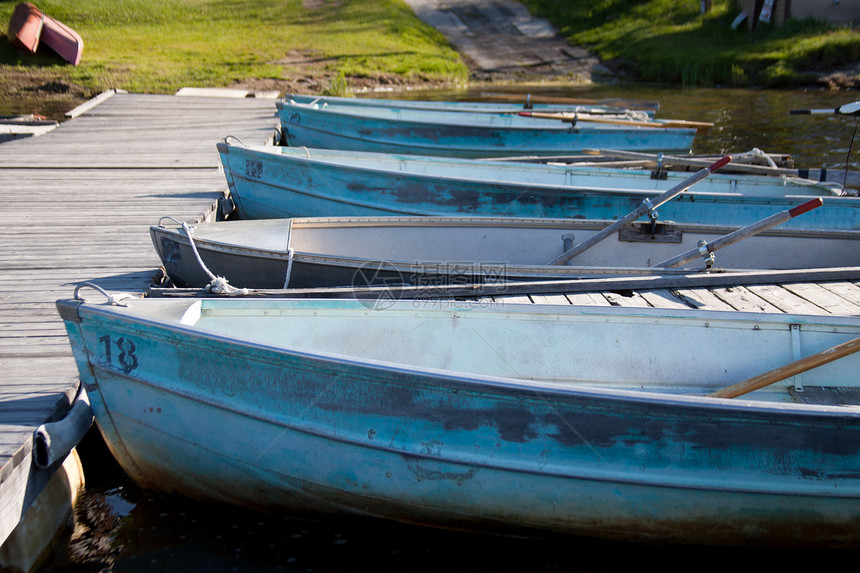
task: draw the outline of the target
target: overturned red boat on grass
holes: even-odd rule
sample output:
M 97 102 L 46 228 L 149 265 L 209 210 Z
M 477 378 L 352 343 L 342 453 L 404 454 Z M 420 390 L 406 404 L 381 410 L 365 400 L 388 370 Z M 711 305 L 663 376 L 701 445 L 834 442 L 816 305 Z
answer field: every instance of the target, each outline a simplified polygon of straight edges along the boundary
M 43 14 L 33 5 L 29 3 L 21 3 L 16 6 L 10 19 L 7 35 L 10 43 L 18 49 L 24 51 L 35 53 L 38 46 L 43 26 Z
M 40 45 L 45 45 L 65 60 L 74 65 L 79 64 L 83 49 L 83 40 L 77 32 L 65 24 L 43 13 L 34 5 L 28 2 L 17 4 L 13 12 L 7 33 L 10 42 L 18 48 L 34 54 Z

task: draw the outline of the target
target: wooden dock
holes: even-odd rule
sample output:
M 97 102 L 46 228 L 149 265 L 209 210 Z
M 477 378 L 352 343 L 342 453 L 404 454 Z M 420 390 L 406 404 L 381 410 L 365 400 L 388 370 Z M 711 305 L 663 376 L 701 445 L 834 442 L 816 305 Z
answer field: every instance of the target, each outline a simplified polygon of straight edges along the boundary
M 212 218 L 227 188 L 220 169 L 216 143 L 228 135 L 259 144 L 271 140 L 277 124 L 274 100 L 140 95 L 108 92 L 69 114 L 74 116 L 46 135 L 0 143 L 0 180 L 3 188 L 0 265 L 0 365 L 3 370 L 0 399 L 0 542 L 1 546 L 56 469 L 39 470 L 31 462 L 34 430 L 44 422 L 63 418 L 78 390 L 78 376 L 65 331 L 54 306 L 56 299 L 72 297 L 76 283 L 87 280 L 112 291 L 145 292 L 160 265 L 147 229 L 165 215 L 185 220 Z
M 0 256 L 0 364 L 3 368 L 0 404 L 0 541 L 1 545 L 49 478 L 51 470 L 39 470 L 32 464 L 33 432 L 41 423 L 64 417 L 78 389 L 78 376 L 63 326 L 55 309 L 55 300 L 72 296 L 76 283 L 93 282 L 112 292 L 146 292 L 161 265 L 150 241 L 148 228 L 165 215 L 188 221 L 214 219 L 227 188 L 214 144 L 230 135 L 257 145 L 271 140 L 278 123 L 273 100 L 139 95 L 105 93 L 49 134 L 0 144 L 0 179 L 3 190 L 4 221 L 0 233 L 4 248 Z M 596 285 L 559 292 L 498 293 L 493 297 L 529 303 L 579 304 L 848 315 L 860 315 L 860 277 L 851 268 L 842 275 L 823 280 L 800 279 L 744 285 L 697 285 L 695 281 L 675 286 Z

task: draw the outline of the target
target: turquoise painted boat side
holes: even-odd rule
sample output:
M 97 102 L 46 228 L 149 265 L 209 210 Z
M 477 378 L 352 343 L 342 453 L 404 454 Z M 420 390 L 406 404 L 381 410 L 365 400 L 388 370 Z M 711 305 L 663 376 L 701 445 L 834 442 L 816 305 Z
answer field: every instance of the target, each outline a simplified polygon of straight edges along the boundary
M 584 177 L 580 179 L 567 167 L 352 152 L 350 159 L 344 153 L 326 150 L 247 146 L 220 142 L 218 148 L 231 195 L 241 217 L 253 219 L 294 217 L 407 215 L 412 216 L 455 216 L 466 215 L 555 218 L 618 219 L 673 185 L 647 180 L 653 189 L 623 188 L 629 181 L 612 186 L 612 176 L 595 184 Z M 808 200 L 808 196 L 773 195 L 747 196 L 738 183 L 725 183 L 735 193 L 713 193 L 698 191 L 698 185 L 708 186 L 707 179 L 657 209 L 659 220 L 731 226 L 747 225 Z M 785 223 L 782 228 L 851 229 L 860 229 L 860 198 L 825 196 L 823 206 Z
M 398 303 L 384 310 L 349 301 L 139 299 L 123 307 L 59 300 L 58 304 L 101 431 L 123 468 L 139 483 L 208 500 L 285 512 L 307 511 L 361 514 L 444 526 L 513 531 L 524 529 L 625 539 L 714 544 L 849 545 L 860 542 L 860 412 L 857 408 L 791 404 L 786 382 L 738 400 L 705 398 L 702 393 L 793 360 L 793 323 L 804 356 L 859 336 L 858 319 L 694 312 L 499 305 L 488 307 Z M 817 384 L 855 387 L 860 358 L 846 357 L 803 375 L 808 392 Z M 665 348 L 694 347 L 690 353 L 665 352 Z
M 563 155 L 590 149 L 613 149 L 672 152 L 689 152 L 695 133 L 694 129 L 670 128 L 622 127 L 581 122 L 574 126 L 558 120 L 522 117 L 515 115 L 351 106 L 331 104 L 324 107 L 294 104 L 280 100 L 277 105 L 283 136 L 290 146 L 479 158 L 518 155 Z

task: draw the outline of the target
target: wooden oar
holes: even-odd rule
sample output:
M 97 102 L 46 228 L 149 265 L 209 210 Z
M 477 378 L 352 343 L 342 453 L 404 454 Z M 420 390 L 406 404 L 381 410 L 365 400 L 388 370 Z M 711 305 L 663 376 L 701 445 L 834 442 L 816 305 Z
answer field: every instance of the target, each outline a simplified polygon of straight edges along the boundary
M 607 124 L 625 126 L 659 128 L 689 128 L 696 129 L 699 134 L 707 133 L 714 125 L 713 123 L 671 119 L 647 121 L 645 120 L 623 119 L 622 118 L 614 119 L 564 112 L 542 112 L 520 111 L 519 116 L 547 119 L 557 119 L 561 121 L 572 122 L 581 121 L 591 123 Z
M 855 116 L 860 115 L 860 101 L 845 104 L 835 109 L 807 109 L 791 110 L 789 114 L 794 115 L 819 114 L 854 115 Z
M 732 162 L 730 167 L 732 171 L 766 175 L 783 175 L 797 177 L 803 177 L 800 170 Z M 583 153 L 594 155 L 632 160 L 648 160 L 654 162 L 658 162 L 658 156 L 653 154 L 621 150 L 587 149 Z M 664 164 L 671 164 L 689 167 L 702 167 L 708 165 L 710 161 L 706 159 L 691 157 L 684 157 L 669 155 L 663 155 L 662 159 Z
M 655 101 L 639 100 L 632 100 L 620 98 L 598 99 L 575 98 L 537 95 L 528 94 L 527 101 L 531 103 L 543 103 L 581 105 L 599 105 L 616 108 L 620 110 L 628 109 L 633 110 L 648 110 L 655 111 L 659 110 L 659 102 Z M 481 93 L 479 95 L 497 100 L 521 102 L 524 96 L 517 94 L 487 93 Z
M 758 234 L 785 222 L 796 216 L 805 213 L 822 205 L 824 201 L 819 197 L 791 209 L 782 211 L 759 221 L 730 233 L 711 242 L 690 250 L 677 256 L 654 265 L 656 267 L 669 268 L 676 267 L 700 257 L 704 257 L 711 253 L 736 243 L 742 240 Z
M 767 386 L 843 357 L 854 353 L 860 350 L 860 337 L 849 341 L 783 366 L 707 395 L 711 397 L 726 398 L 733 398 Z
M 588 249 L 612 234 L 617 230 L 668 201 L 686 190 L 718 169 L 731 161 L 731 156 L 726 156 L 707 167 L 699 171 L 654 199 L 643 201 L 642 205 L 622 217 L 581 243 L 566 251 L 560 256 L 548 263 L 548 265 L 561 265 Z

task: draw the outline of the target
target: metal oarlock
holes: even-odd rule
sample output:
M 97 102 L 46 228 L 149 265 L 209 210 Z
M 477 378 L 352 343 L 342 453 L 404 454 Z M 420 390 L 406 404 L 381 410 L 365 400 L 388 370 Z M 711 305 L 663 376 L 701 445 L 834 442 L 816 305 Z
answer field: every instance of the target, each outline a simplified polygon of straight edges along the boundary
M 651 179 L 660 180 L 666 180 L 668 177 L 668 171 L 664 165 L 664 156 L 662 152 L 657 155 L 657 162 L 656 169 L 651 172 Z
M 715 261 L 715 252 L 709 250 L 707 241 L 703 240 L 699 240 L 697 244 L 699 253 L 703 257 L 707 269 L 711 269 Z
M 658 207 L 686 190 L 718 169 L 731 162 L 731 156 L 725 156 L 694 174 L 690 177 L 652 200 L 647 199 L 636 209 L 625 215 L 574 247 L 548 263 L 548 265 L 561 265 L 590 248 L 618 230 L 648 212 L 653 212 Z

